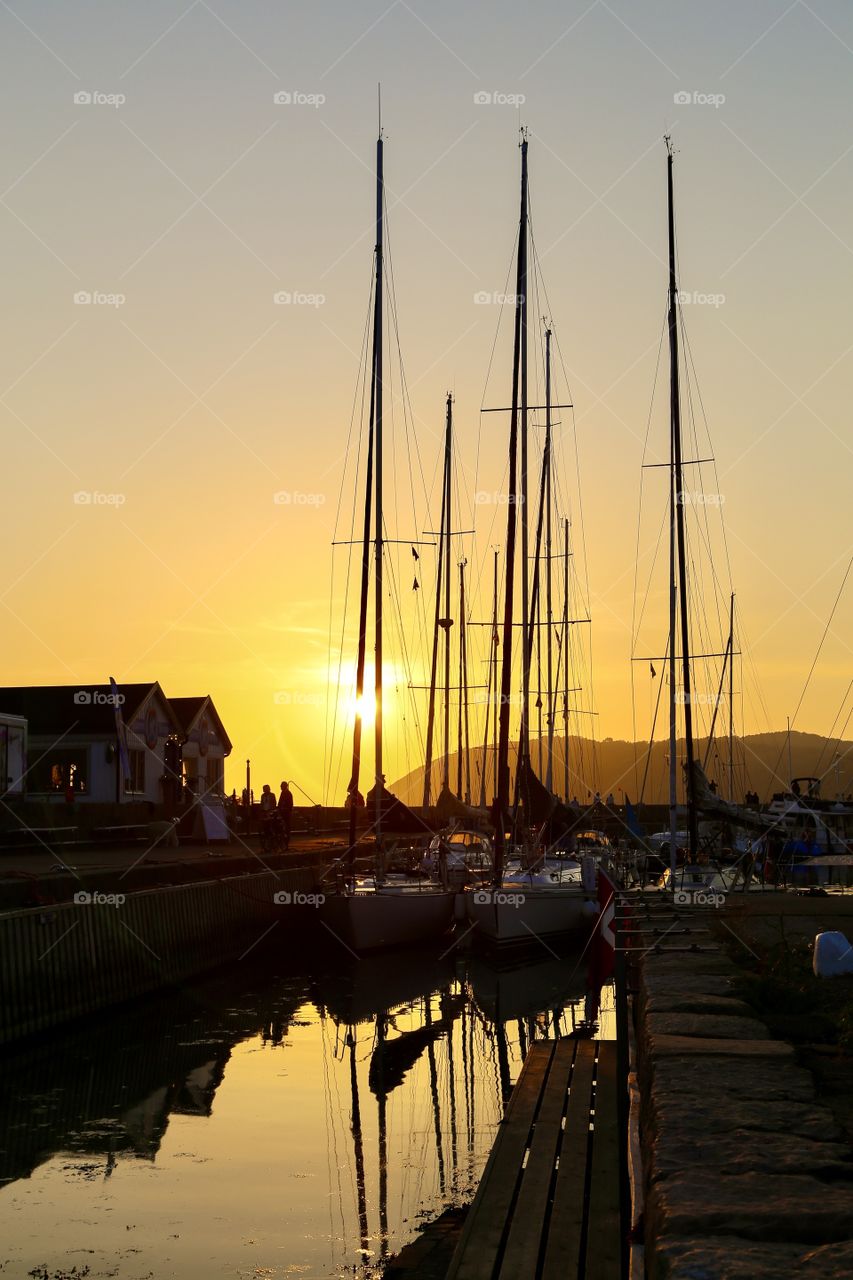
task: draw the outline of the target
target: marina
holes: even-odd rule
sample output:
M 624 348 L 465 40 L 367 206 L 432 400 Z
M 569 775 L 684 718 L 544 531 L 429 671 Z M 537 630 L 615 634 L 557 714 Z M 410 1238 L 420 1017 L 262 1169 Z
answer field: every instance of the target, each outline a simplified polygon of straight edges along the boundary
M 847 1280 L 853 1273 L 853 552 L 849 522 L 852 249 L 839 214 L 853 197 L 848 118 L 853 19 L 841 2 L 661 6 L 545 1 L 520 17 L 503 5 L 329 0 L 325 6 L 118 4 L 73 12 L 31 0 L 26 17 L 2 4 L 8 124 L 0 212 L 6 296 L 0 400 L 6 455 L 0 610 L 0 1280 Z

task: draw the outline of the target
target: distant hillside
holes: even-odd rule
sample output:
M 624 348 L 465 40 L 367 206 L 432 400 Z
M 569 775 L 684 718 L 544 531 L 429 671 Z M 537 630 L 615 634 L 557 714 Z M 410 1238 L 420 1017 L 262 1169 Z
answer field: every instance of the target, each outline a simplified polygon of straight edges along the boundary
M 569 739 L 570 794 L 583 802 L 598 790 L 604 798 L 612 792 L 616 801 L 639 799 L 645 775 L 644 802 L 661 804 L 668 801 L 668 742 L 656 741 L 649 754 L 648 744 L 609 739 L 594 744 L 590 739 Z M 735 797 L 741 801 L 746 790 L 757 792 L 762 801 L 769 800 L 774 792 L 787 788 L 789 781 L 787 733 L 783 731 L 745 736 L 735 741 L 734 762 Z M 822 795 L 829 797 L 853 791 L 853 741 L 830 741 L 819 735 L 795 732 L 791 733 L 791 776 L 823 776 Z M 716 781 L 721 795 L 728 796 L 729 766 L 726 741 L 717 741 L 712 749 L 707 770 L 709 778 Z M 420 804 L 423 798 L 423 768 L 412 772 L 392 784 L 392 792 L 405 803 Z M 565 753 L 563 737 L 555 738 L 554 763 L 554 790 L 558 795 L 564 792 Z M 471 753 L 471 793 L 475 803 L 479 797 L 483 747 Z M 490 748 L 486 776 L 487 802 L 493 796 L 493 760 Z M 450 782 L 455 792 L 457 783 L 457 756 L 451 755 Z M 440 766 L 433 764 L 433 799 L 440 788 Z M 533 766 L 539 772 L 538 741 L 532 743 Z M 704 759 L 707 739 L 697 743 L 697 758 Z M 679 739 L 679 760 L 684 760 L 684 740 Z M 511 758 L 515 757 L 516 747 L 513 743 Z

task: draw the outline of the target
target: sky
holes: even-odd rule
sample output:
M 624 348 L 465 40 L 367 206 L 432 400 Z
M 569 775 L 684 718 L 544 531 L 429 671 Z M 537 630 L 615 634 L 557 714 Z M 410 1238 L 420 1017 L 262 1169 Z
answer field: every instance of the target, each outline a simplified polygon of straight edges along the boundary
M 664 652 L 667 572 L 657 541 L 667 473 L 641 468 L 667 456 L 666 350 L 655 380 L 666 297 L 666 131 L 674 137 L 680 286 L 695 375 L 696 444 L 714 450 L 709 513 L 718 584 L 701 639 L 725 647 L 717 607 L 733 588 L 739 616 L 738 727 L 744 733 L 785 727 L 838 733 L 849 708 L 853 590 L 844 591 L 821 645 L 850 557 L 851 372 L 853 11 L 841 0 L 582 2 L 326 0 L 309 5 L 193 0 L 64 4 L 15 0 L 1 6 L 2 79 L 0 415 L 5 445 L 0 647 L 5 684 L 159 680 L 168 695 L 211 693 L 235 746 L 226 784 L 238 787 L 248 757 L 258 785 L 290 777 L 313 800 L 340 800 L 346 783 L 345 740 L 354 654 L 352 552 L 329 544 L 352 535 L 361 356 L 372 271 L 377 84 L 381 81 L 390 251 L 397 327 L 388 324 L 389 537 L 422 538 L 439 517 L 437 472 L 447 391 L 454 393 L 460 526 L 478 531 L 457 544 L 469 561 L 469 618 L 491 616 L 491 546 L 503 540 L 506 418 L 479 410 L 509 403 L 511 314 L 505 295 L 518 224 L 519 124 L 529 129 L 531 219 L 547 312 L 560 346 L 555 390 L 573 399 L 558 428 L 562 512 L 572 519 L 573 606 L 590 613 L 580 701 L 600 737 L 643 737 L 649 732 L 650 674 L 630 657 Z M 424 705 L 404 687 L 423 682 L 435 552 L 426 545 L 416 568 L 407 544 L 395 550 L 401 641 L 389 644 L 386 771 L 393 778 L 419 763 Z M 470 657 L 482 662 L 482 630 Z

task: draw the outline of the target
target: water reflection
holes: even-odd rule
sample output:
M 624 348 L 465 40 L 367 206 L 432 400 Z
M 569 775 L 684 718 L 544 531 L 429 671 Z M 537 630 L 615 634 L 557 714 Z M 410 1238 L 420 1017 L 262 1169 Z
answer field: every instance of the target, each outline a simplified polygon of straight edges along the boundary
M 575 957 L 501 969 L 483 959 L 411 952 L 347 962 L 267 956 L 234 976 L 197 985 L 0 1061 L 0 1231 L 13 1273 L 88 1265 L 91 1277 L 210 1276 L 371 1276 L 431 1218 L 472 1195 L 528 1044 L 539 1037 L 570 1034 L 584 1023 L 584 972 Z M 605 1003 L 602 1034 L 612 1034 L 612 1014 Z

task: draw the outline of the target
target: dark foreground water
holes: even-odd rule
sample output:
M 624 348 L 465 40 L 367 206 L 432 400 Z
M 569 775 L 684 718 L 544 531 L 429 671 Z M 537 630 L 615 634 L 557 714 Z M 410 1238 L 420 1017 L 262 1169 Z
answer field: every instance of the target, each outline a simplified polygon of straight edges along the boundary
M 446 1206 L 471 1199 L 530 1040 L 570 1032 L 584 1017 L 584 967 L 576 957 L 543 959 L 508 972 L 480 958 L 419 952 L 364 959 L 254 954 L 231 974 L 191 986 L 0 1061 L 0 1278 L 65 1280 L 67 1276 L 146 1278 L 370 1276 Z M 613 1035 L 612 1001 L 606 991 L 600 1034 Z

